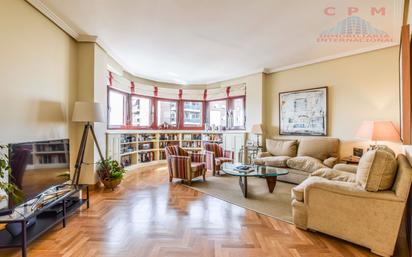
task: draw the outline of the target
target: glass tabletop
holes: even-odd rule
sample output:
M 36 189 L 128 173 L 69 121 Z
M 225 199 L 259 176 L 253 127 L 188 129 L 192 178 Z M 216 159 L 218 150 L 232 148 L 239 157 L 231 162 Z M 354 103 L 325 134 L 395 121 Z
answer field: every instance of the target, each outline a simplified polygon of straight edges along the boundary
M 234 176 L 260 177 L 273 177 L 283 175 L 285 175 L 289 173 L 287 169 L 267 166 L 253 165 L 246 165 L 239 163 L 225 163 L 221 166 L 221 170 L 225 173 Z M 248 170 L 241 170 L 237 168 L 241 166 L 246 166 L 251 168 Z

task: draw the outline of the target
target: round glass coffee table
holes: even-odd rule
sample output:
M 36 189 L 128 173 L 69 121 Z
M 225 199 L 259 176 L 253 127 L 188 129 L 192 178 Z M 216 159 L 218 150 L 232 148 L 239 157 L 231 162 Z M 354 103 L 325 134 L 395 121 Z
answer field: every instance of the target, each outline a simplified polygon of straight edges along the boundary
M 239 177 L 239 185 L 242 191 L 245 198 L 247 198 L 247 177 L 260 177 L 266 179 L 269 191 L 271 193 L 273 192 L 276 185 L 277 179 L 278 176 L 285 175 L 289 173 L 287 169 L 272 167 L 268 166 L 250 165 L 245 165 L 238 163 L 225 163 L 221 166 L 221 170 L 226 174 Z M 249 166 L 251 169 L 243 171 L 236 168 L 240 166 Z

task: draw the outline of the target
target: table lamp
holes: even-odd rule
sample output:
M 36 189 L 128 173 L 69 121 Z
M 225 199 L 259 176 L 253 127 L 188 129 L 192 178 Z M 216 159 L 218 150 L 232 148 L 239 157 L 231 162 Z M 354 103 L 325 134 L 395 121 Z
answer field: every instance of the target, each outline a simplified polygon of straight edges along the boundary
M 103 156 L 94 131 L 92 123 L 95 122 L 104 122 L 106 121 L 103 109 L 103 107 L 100 103 L 84 102 L 75 102 L 74 109 L 72 117 L 72 122 L 81 122 L 85 123 L 82 137 L 77 157 L 75 166 L 75 170 L 73 178 L 72 183 L 77 185 L 79 182 L 81 167 L 83 163 L 85 149 L 89 132 L 90 130 L 99 153 L 100 158 L 103 159 Z
M 263 134 L 263 132 L 262 125 L 260 124 L 256 124 L 252 126 L 251 133 L 256 135 L 257 139 L 257 144 L 258 148 L 260 146 L 259 141 L 259 136 Z
M 400 135 L 391 121 L 364 121 L 357 131 L 356 136 L 357 138 L 370 140 L 371 141 L 375 141 L 375 145 L 371 145 L 371 149 L 376 149 L 377 145 L 377 141 L 385 141 L 400 142 Z

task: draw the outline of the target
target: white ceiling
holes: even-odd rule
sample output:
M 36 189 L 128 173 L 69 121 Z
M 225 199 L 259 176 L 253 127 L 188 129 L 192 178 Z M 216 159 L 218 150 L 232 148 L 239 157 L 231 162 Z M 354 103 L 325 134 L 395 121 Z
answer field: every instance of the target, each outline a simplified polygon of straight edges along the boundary
M 106 50 L 133 75 L 165 82 L 184 84 L 205 84 L 261 71 L 274 71 L 389 46 L 398 43 L 403 0 L 257 0 L 253 1 L 249 0 L 27 0 L 42 5 L 42 9 L 48 11 L 48 17 L 55 15 L 65 23 L 66 29 L 80 35 L 95 35 Z M 394 42 L 385 43 L 379 42 L 347 43 L 318 43 L 317 39 L 321 32 L 333 28 L 341 21 L 348 17 L 348 7 L 357 7 L 359 11 L 356 15 L 369 22 L 371 26 L 387 33 L 393 38 Z M 385 16 L 371 14 L 371 7 L 385 8 Z M 324 9 L 333 6 L 334 16 L 324 15 Z

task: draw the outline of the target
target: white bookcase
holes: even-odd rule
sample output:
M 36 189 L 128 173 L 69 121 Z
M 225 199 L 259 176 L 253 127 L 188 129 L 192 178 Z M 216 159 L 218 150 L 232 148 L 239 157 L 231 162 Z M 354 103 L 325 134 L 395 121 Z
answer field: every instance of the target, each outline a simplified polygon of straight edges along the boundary
M 242 131 L 232 132 L 218 132 L 196 131 L 175 131 L 159 130 L 157 131 L 107 131 L 107 138 L 106 157 L 118 161 L 126 167 L 133 168 L 139 165 L 150 163 L 155 163 L 164 162 L 166 158 L 164 148 L 170 145 L 177 145 L 190 152 L 203 152 L 205 142 L 211 142 L 221 144 L 224 149 L 235 151 L 235 161 L 239 161 L 239 153 L 241 148 L 246 142 L 246 132 Z

